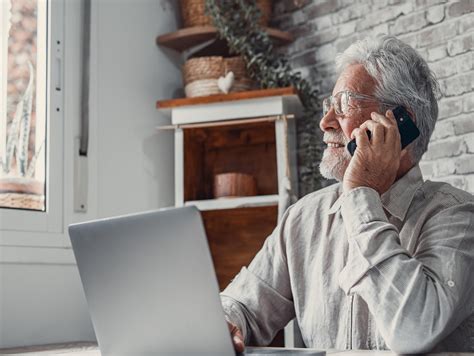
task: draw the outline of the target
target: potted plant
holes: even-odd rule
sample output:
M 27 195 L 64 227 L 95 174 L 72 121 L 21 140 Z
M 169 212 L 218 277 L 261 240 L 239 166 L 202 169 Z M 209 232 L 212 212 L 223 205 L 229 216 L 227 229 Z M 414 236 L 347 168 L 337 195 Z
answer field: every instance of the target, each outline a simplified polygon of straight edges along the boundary
M 30 128 L 31 128 L 34 85 L 34 69 L 31 63 L 28 61 L 29 71 L 29 81 L 26 89 L 17 105 L 14 117 L 10 125 L 6 139 L 6 148 L 2 158 L 0 156 L 0 207 L 16 208 L 40 210 L 45 210 L 44 200 L 44 182 L 35 179 L 36 160 L 44 144 L 44 140 L 40 145 L 35 154 L 29 157 Z

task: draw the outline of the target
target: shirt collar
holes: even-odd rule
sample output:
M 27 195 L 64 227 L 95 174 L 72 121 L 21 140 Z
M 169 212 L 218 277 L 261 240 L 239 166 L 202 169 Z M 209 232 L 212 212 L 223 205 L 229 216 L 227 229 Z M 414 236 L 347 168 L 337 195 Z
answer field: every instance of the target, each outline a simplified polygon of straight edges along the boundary
M 393 184 L 388 191 L 382 194 L 381 201 L 384 208 L 393 216 L 402 221 L 404 220 L 408 209 L 418 188 L 423 184 L 423 180 L 421 171 L 418 164 L 413 167 L 407 173 Z M 340 195 L 330 208 L 328 214 L 334 214 L 340 209 L 344 196 L 340 187 L 339 191 Z

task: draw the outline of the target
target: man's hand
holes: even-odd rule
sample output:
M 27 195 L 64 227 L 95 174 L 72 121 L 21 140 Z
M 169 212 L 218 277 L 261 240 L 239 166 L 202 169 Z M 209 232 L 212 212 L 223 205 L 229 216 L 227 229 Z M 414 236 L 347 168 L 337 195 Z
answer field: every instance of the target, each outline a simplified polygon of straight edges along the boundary
M 227 320 L 227 322 L 231 336 L 234 347 L 237 352 L 243 352 L 245 347 L 244 343 L 244 339 L 242 334 L 238 327 L 234 324 L 231 322 Z
M 345 172 L 343 180 L 343 188 L 346 193 L 355 188 L 363 186 L 372 188 L 381 194 L 387 191 L 394 182 L 400 165 L 401 145 L 400 135 L 393 112 L 389 110 L 385 116 L 372 112 L 371 116 L 372 120 L 367 120 L 358 128 L 353 130 L 351 137 L 356 139 L 357 147 L 351 160 Z M 371 139 L 369 140 L 366 132 L 368 129 L 371 133 Z

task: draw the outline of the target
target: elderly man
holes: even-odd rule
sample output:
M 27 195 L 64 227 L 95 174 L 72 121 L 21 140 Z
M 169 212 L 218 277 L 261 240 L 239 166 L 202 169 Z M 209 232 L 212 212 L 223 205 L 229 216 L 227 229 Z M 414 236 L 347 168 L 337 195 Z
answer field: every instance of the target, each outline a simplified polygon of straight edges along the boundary
M 306 346 L 323 349 L 390 349 L 400 353 L 417 353 L 429 351 L 474 351 L 474 200 L 472 195 L 444 183 L 423 181 L 418 163 L 426 149 L 437 118 L 438 110 L 436 98 L 437 83 L 427 65 L 414 49 L 394 37 L 385 36 L 356 42 L 337 58 L 337 67 L 340 74 L 331 97 L 324 100 L 324 115 L 320 123 L 327 146 L 320 167 L 324 177 L 337 179 L 339 183 L 307 195 L 287 210 L 277 227 L 248 267 L 243 269 L 222 293 L 221 298 L 236 349 L 242 350 L 245 343 L 268 344 L 277 332 L 296 316 Z M 397 126 L 390 108 L 405 106 L 422 134 L 402 151 Z M 356 138 L 357 148 L 352 158 L 345 146 L 351 138 Z M 370 140 L 366 131 L 372 132 Z

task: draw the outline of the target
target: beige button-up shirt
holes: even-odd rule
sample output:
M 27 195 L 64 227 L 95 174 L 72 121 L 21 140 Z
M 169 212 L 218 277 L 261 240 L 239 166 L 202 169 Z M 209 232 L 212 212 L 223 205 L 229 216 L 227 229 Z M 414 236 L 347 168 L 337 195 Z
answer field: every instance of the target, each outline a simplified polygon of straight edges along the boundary
M 340 183 L 308 195 L 289 208 L 274 231 L 249 266 L 241 271 L 222 293 L 221 298 L 225 313 L 242 331 L 247 343 L 267 344 L 278 330 L 296 317 L 306 347 L 326 349 L 391 349 L 399 354 L 431 351 L 474 351 L 474 200 L 472 195 L 444 183 L 423 181 L 419 167 L 415 166 L 380 197 L 375 190 L 361 186 L 343 195 Z

